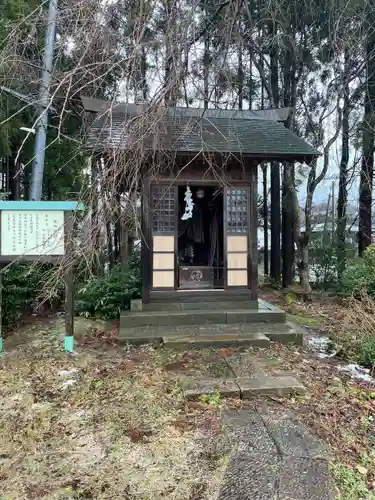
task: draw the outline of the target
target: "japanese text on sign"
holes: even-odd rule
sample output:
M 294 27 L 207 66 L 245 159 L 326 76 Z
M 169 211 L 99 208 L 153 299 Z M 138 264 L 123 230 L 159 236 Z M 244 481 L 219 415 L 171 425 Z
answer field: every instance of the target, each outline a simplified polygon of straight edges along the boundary
M 31 211 L 3 210 L 1 213 L 1 256 L 20 256 L 24 255 L 33 256 L 59 256 L 64 255 L 64 211 Z

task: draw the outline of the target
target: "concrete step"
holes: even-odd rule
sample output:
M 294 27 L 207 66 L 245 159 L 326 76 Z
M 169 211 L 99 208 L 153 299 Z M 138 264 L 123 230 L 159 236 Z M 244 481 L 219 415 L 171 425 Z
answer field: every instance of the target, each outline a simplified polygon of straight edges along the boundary
M 254 328 L 258 332 L 263 334 L 272 341 L 281 343 L 286 344 L 303 345 L 303 341 L 305 330 L 299 326 L 289 321 L 284 322 L 286 323 L 267 323 L 251 324 L 243 325 L 243 329 L 244 333 L 249 333 L 254 331 Z
M 178 348 L 184 349 L 205 348 L 212 347 L 216 348 L 223 347 L 232 347 L 249 346 L 265 348 L 269 346 L 270 341 L 263 333 L 237 334 L 218 334 L 217 332 L 212 334 L 204 334 L 200 335 L 183 337 L 178 335 L 172 336 L 165 335 L 162 340 L 165 347 Z
M 203 298 L 199 301 L 153 302 L 143 304 L 143 311 L 185 311 L 208 310 L 212 309 L 219 310 L 234 310 L 238 309 L 243 310 L 254 310 L 258 309 L 258 304 L 256 301 L 244 300 L 236 301 L 232 300 L 220 301 L 210 301 Z
M 125 312 L 121 314 L 120 323 L 120 328 L 128 328 L 146 326 L 172 326 L 196 324 L 227 324 L 260 323 L 264 322 L 277 323 L 282 323 L 286 321 L 286 313 L 277 308 L 267 309 L 239 309 L 227 310 L 219 309 L 188 311 L 153 311 L 131 312 Z
M 260 347 L 267 347 L 269 340 L 277 341 L 284 344 L 293 344 L 302 345 L 303 341 L 303 329 L 288 322 L 286 323 L 250 323 L 239 325 L 229 324 L 225 323 L 221 324 L 197 324 L 170 326 L 147 326 L 124 328 L 120 329 L 119 341 L 123 343 L 139 344 L 165 341 L 170 343 L 177 347 L 180 339 L 182 343 L 189 347 L 204 345 L 218 346 L 223 344 L 228 345 L 243 345 L 249 344 Z
M 190 400 L 194 400 L 198 399 L 202 396 L 211 394 L 217 392 L 222 396 L 231 397 L 240 397 L 243 399 L 248 399 L 256 395 L 287 395 L 293 393 L 303 394 L 306 391 L 304 387 L 298 380 L 291 376 L 280 376 L 276 377 L 256 375 L 252 377 L 214 379 L 210 378 L 200 378 L 182 382 L 182 388 L 186 399 Z

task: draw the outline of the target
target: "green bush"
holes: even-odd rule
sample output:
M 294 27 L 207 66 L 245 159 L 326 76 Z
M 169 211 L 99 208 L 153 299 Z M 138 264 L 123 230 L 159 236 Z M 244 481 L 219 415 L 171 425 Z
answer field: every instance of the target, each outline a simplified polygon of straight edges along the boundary
M 309 246 L 310 268 L 315 277 L 315 285 L 320 288 L 327 289 L 337 282 L 337 259 L 335 246 L 333 245 L 331 241 L 326 238 L 312 238 Z
M 139 266 L 137 259 L 133 258 L 126 267 L 118 265 L 112 269 L 103 277 L 97 277 L 89 281 L 78 290 L 76 295 L 75 306 L 76 313 L 80 315 L 99 317 L 106 319 L 117 319 L 121 311 L 129 308 L 131 299 L 139 297 L 141 289 Z
M 32 309 L 38 296 L 42 290 L 43 285 L 46 281 L 46 276 L 52 269 L 51 265 L 24 264 L 16 263 L 5 268 L 3 272 L 2 322 L 5 328 L 13 325 L 21 318 L 22 314 Z M 62 299 L 63 288 L 57 288 L 58 297 L 55 299 L 58 301 Z
M 375 365 L 375 336 L 370 335 L 362 339 L 359 345 L 358 352 L 358 362 L 363 366 L 371 368 Z
M 341 284 L 344 292 L 353 295 L 359 295 L 362 293 L 366 293 L 370 296 L 375 296 L 375 245 L 371 245 L 366 250 L 362 259 L 357 259 L 350 265 L 347 268 L 343 275 L 342 282 Z

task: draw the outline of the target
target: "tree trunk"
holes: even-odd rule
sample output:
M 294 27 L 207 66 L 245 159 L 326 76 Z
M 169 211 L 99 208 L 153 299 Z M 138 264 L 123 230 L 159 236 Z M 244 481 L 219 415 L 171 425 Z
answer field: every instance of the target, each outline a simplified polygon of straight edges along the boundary
M 141 77 L 141 81 L 143 102 L 147 101 L 148 90 L 147 83 L 147 61 L 146 52 L 144 46 L 142 46 L 141 53 L 140 69 Z
M 121 261 L 120 256 L 121 240 L 122 236 L 121 231 L 121 218 L 122 214 L 121 203 L 121 197 L 120 193 L 116 193 L 116 208 L 114 211 L 114 219 L 115 233 L 114 231 L 115 239 L 114 254 L 116 263 Z
M 204 44 L 203 67 L 203 73 L 204 87 L 203 91 L 204 95 L 204 109 L 208 109 L 209 101 L 209 76 L 210 54 L 210 46 L 209 33 L 206 29 L 204 36 Z M 207 6 L 205 2 L 204 9 L 206 23 L 208 17 L 207 10 Z
M 309 191 L 308 194 L 305 205 L 305 232 L 301 233 L 301 225 L 299 213 L 299 203 L 296 190 L 293 186 L 292 193 L 293 202 L 296 208 L 294 212 L 295 218 L 293 225 L 295 232 L 298 259 L 297 266 L 300 282 L 303 289 L 303 297 L 305 301 L 309 301 L 311 298 L 311 287 L 309 279 L 309 242 L 311 231 L 311 212 L 313 192 Z M 316 160 L 314 163 L 314 167 L 316 170 Z
M 339 176 L 339 188 L 337 204 L 337 231 L 336 235 L 337 239 L 337 259 L 338 263 L 337 268 L 338 278 L 340 282 L 346 266 L 346 231 L 347 219 L 346 215 L 347 203 L 347 193 L 349 150 L 349 119 L 350 109 L 349 86 L 348 80 L 344 85 L 343 119 L 342 130 L 342 141 L 341 156 Z M 349 74 L 349 58 L 348 49 L 346 49 L 344 56 L 344 75 Z
M 20 200 L 21 196 L 21 177 L 20 166 L 17 164 L 15 162 L 17 155 L 17 151 L 9 157 L 9 168 L 8 172 L 9 178 L 8 177 L 9 189 L 9 200 Z
M 271 277 L 278 284 L 281 278 L 281 251 L 280 238 L 281 228 L 280 205 L 280 166 L 278 162 L 271 162 L 271 172 L 270 176 L 271 180 Z M 278 74 L 278 58 L 277 35 L 277 29 L 275 23 L 271 23 L 270 29 L 273 40 L 270 51 L 270 82 L 272 93 L 272 106 L 277 107 L 279 103 Z
M 285 163 L 283 171 L 283 189 L 282 212 L 282 244 L 283 264 L 282 283 L 284 288 L 286 288 L 292 284 L 293 280 L 293 249 L 294 245 L 293 236 L 293 226 L 294 220 L 293 211 L 293 199 L 291 199 L 291 190 L 293 189 L 292 180 L 292 165 L 289 163 Z
M 264 225 L 263 223 L 264 231 L 264 273 L 266 277 L 269 273 L 269 254 L 268 231 L 268 199 L 267 176 L 267 163 L 262 164 L 263 180 L 263 217 Z
M 176 41 L 177 21 L 176 17 L 177 13 L 177 0 L 165 0 L 165 6 L 164 4 L 166 20 L 165 21 L 165 56 L 164 77 L 165 93 L 164 100 L 166 106 L 176 106 L 177 102 L 178 92 L 177 72 L 176 68 L 177 62 L 177 53 L 178 47 Z
M 365 99 L 364 104 L 364 118 L 362 138 L 362 158 L 360 178 L 359 199 L 359 238 L 358 245 L 359 255 L 362 256 L 365 249 L 371 244 L 372 222 L 372 197 L 374 157 L 375 122 L 374 118 L 375 100 L 375 35 L 374 26 L 375 16 L 371 6 L 368 6 L 366 29 L 367 36 L 366 45 L 366 60 L 367 64 L 366 71 Z
M 112 235 L 112 226 L 110 221 L 107 221 L 106 225 L 107 237 L 107 247 L 108 257 L 109 267 L 112 268 L 114 264 L 114 251 Z
M 298 247 L 300 259 L 298 266 L 300 280 L 303 290 L 303 297 L 305 301 L 310 301 L 312 292 L 310 283 L 309 278 L 309 252 L 308 241 L 303 236 L 298 243 Z
M 293 201 L 294 177 L 294 166 L 290 163 L 285 163 L 283 170 L 283 184 L 282 188 L 283 192 L 282 203 L 282 279 L 283 287 L 286 288 L 292 284 L 293 280 L 294 256 L 294 228 L 293 228 L 295 217 L 294 211 L 295 209 Z M 284 107 L 295 107 L 297 82 L 296 71 L 296 54 L 294 46 L 291 42 L 292 28 L 286 34 L 283 45 L 284 49 L 283 72 L 283 84 L 284 88 L 283 97 L 283 103 Z M 293 116 L 290 114 L 285 125 L 289 129 L 293 129 Z
M 242 44 L 239 44 L 238 49 L 238 72 L 237 76 L 238 82 L 238 106 L 241 111 L 243 108 L 243 102 L 244 80 L 243 62 L 243 58 L 242 54 L 243 48 Z
M 100 169 L 99 168 L 100 157 L 94 156 L 92 160 L 91 175 L 91 191 L 90 195 L 91 199 L 91 243 L 93 256 L 92 257 L 92 273 L 95 275 L 100 275 L 102 270 L 100 264 L 101 260 L 100 237 L 100 231 L 98 211 L 98 181 Z

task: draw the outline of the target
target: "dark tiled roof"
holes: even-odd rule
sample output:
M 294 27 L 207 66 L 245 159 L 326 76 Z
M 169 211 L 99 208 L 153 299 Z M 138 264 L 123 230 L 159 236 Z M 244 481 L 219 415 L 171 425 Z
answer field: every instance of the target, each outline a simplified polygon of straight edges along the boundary
M 317 150 L 276 121 L 257 117 L 243 118 L 189 117 L 167 113 L 149 115 L 145 113 L 134 117 L 128 115 L 106 112 L 94 119 L 88 127 L 86 141 L 87 146 L 95 150 L 108 149 L 115 149 L 124 150 L 136 147 L 138 148 L 181 152 L 240 153 L 263 159 L 293 159 L 308 160 L 319 155 Z

